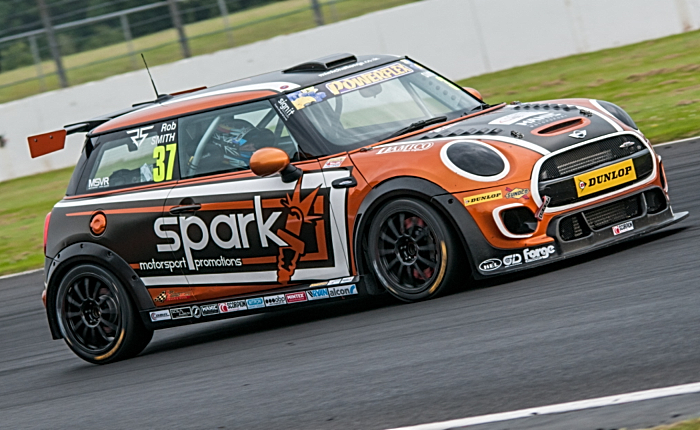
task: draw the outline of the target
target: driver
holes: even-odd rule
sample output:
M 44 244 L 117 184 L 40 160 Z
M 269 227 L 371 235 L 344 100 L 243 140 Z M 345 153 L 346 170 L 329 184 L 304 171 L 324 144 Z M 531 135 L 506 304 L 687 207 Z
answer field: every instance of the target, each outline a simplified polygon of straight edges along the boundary
M 236 169 L 248 169 L 252 153 L 261 148 L 274 145 L 274 135 L 270 130 L 257 128 L 247 121 L 224 116 L 218 124 L 207 146 L 207 151 L 202 158 L 199 170 L 209 172 Z

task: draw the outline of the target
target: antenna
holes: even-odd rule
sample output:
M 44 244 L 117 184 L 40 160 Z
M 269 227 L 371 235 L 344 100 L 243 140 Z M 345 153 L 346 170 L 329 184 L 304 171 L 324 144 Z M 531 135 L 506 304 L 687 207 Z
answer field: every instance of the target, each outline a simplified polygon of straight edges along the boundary
M 156 102 L 157 102 L 173 97 L 167 94 L 159 94 L 146 61 L 143 53 L 141 53 L 141 56 L 148 74 L 154 90 L 156 95 Z

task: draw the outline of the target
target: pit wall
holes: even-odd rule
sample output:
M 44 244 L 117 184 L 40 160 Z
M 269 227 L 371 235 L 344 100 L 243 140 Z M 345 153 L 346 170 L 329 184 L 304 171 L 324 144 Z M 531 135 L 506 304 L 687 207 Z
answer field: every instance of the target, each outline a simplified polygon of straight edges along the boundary
M 338 52 L 408 55 L 455 80 L 574 54 L 599 50 L 666 36 L 700 28 L 700 0 L 426 0 L 296 33 L 151 68 L 159 91 L 167 93 L 205 85 L 209 86 L 291 66 L 307 60 Z M 7 143 L 0 151 L 0 181 L 75 165 L 84 139 L 83 134 L 68 136 L 65 150 L 32 160 L 29 155 L 26 136 L 58 129 L 65 125 L 124 108 L 134 103 L 152 100 L 154 96 L 146 71 L 141 70 L 34 96 L 0 105 L 0 133 Z

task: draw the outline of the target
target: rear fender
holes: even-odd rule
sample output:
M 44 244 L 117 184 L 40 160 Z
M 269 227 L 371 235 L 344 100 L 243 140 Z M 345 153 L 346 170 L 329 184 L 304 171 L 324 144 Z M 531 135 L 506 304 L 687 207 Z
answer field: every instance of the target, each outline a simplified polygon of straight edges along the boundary
M 47 316 L 52 336 L 55 340 L 62 338 L 56 317 L 55 308 L 58 287 L 64 274 L 73 267 L 79 264 L 90 263 L 101 266 L 113 273 L 123 284 L 139 311 L 147 310 L 155 308 L 152 300 L 145 285 L 126 261 L 112 251 L 105 247 L 94 243 L 83 242 L 73 244 L 63 249 L 52 259 L 47 258 L 45 268 L 45 279 L 47 287 L 46 302 Z

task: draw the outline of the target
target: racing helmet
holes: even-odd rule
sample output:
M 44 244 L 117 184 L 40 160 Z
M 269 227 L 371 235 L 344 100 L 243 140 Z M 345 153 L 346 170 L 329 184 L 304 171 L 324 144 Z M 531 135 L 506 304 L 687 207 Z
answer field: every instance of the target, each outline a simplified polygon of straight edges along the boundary
M 262 147 L 271 146 L 274 139 L 273 133 L 266 129 L 262 130 L 258 129 L 246 120 L 230 118 L 224 117 L 218 124 L 212 139 L 212 143 L 220 147 L 223 151 L 224 158 L 231 164 L 235 165 L 241 163 L 248 165 L 253 152 Z

